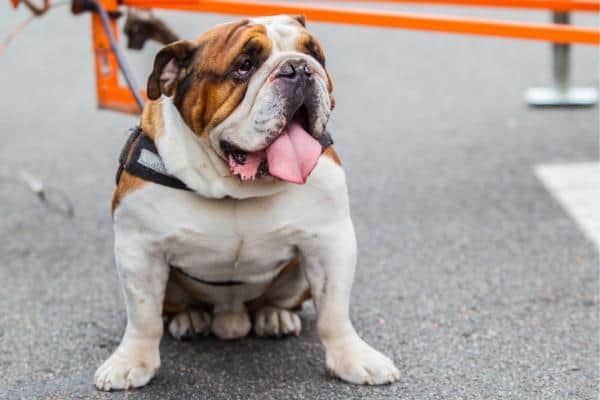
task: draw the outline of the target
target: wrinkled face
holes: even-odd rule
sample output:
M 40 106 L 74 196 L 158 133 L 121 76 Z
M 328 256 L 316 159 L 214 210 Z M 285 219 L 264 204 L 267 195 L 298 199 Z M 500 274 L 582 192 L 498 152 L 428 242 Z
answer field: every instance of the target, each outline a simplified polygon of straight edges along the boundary
M 194 41 L 180 41 L 167 46 L 158 53 L 148 84 L 148 97 L 155 100 L 162 95 L 171 96 L 186 123 L 197 136 L 207 138 L 214 149 L 242 179 L 253 179 L 268 172 L 267 159 L 273 164 L 287 162 L 285 146 L 310 147 L 312 138 L 318 140 L 325 132 L 325 127 L 334 104 L 332 95 L 333 83 L 325 67 L 325 57 L 318 40 L 305 29 L 303 19 L 283 15 L 248 20 L 217 26 Z M 300 157 L 297 165 L 308 162 Z

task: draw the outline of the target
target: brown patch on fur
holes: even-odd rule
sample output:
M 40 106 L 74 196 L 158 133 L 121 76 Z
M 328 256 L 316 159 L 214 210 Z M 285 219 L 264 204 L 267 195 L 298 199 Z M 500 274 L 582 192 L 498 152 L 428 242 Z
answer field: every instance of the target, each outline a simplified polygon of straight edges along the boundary
M 197 59 L 193 67 L 194 73 L 196 77 L 190 85 L 182 101 L 180 110 L 184 120 L 198 136 L 207 136 L 211 130 L 230 115 L 243 99 L 247 89 L 248 80 L 239 81 L 231 77 L 231 72 L 242 58 L 246 56 L 251 57 L 256 69 L 266 60 L 271 52 L 271 40 L 267 37 L 265 27 L 261 25 L 251 26 L 237 24 L 232 27 L 219 27 L 208 32 L 198 40 L 202 45 L 202 56 Z
M 175 90 L 178 80 L 185 71 L 197 49 L 194 43 L 186 40 L 180 40 L 161 49 L 157 54 L 154 60 L 153 69 L 147 81 L 147 95 L 150 100 L 158 100 L 162 94 L 171 96 Z
M 286 285 L 285 281 L 300 268 L 300 256 L 297 255 L 290 261 L 270 283 L 266 290 L 260 297 L 251 301 L 246 304 L 250 312 L 255 312 L 266 306 L 273 305 L 277 307 L 281 307 L 281 302 L 287 303 L 287 300 L 291 298 L 293 303 L 290 307 L 286 304 L 285 308 L 294 311 L 298 310 L 302 307 L 303 302 L 311 298 L 311 293 L 309 289 L 298 292 L 285 293 L 285 299 L 281 298 L 282 294 L 281 292 L 274 294 L 272 293 L 279 291 L 278 285 Z
M 266 33 L 266 28 L 262 25 L 249 25 L 247 19 L 236 23 L 220 25 L 208 31 L 194 41 L 179 41 L 164 48 L 157 54 L 154 65 L 154 69 L 148 81 L 148 94 L 151 99 L 158 99 L 161 94 L 173 95 L 174 102 L 186 123 L 197 136 L 205 136 L 217 125 L 229 116 L 242 101 L 247 90 L 248 80 L 237 79 L 232 73 L 243 60 L 249 58 L 258 69 L 271 53 L 272 44 Z M 161 81 L 161 73 L 170 64 L 179 74 L 173 87 L 165 88 Z
M 310 289 L 306 289 L 298 300 L 295 305 L 292 306 L 291 310 L 294 311 L 300 311 L 304 302 L 312 298 L 312 293 L 311 295 Z
M 208 295 L 198 288 L 198 285 L 188 278 L 177 272 L 172 270 L 169 279 L 173 279 L 181 289 L 182 289 L 197 302 L 208 304 L 211 304 L 209 295 Z
M 306 25 L 306 19 L 304 15 L 302 14 L 300 15 L 290 16 L 303 27 L 307 26 Z
M 318 39 L 308 32 L 308 30 L 304 29 L 299 36 L 296 42 L 295 46 L 297 51 L 303 53 L 307 54 L 311 56 L 316 59 L 319 63 L 325 66 L 325 55 L 322 47 Z
M 111 205 L 111 213 L 113 214 L 120 203 L 125 196 L 130 193 L 141 188 L 146 185 L 146 181 L 127 172 L 128 171 L 123 171 L 120 178 L 119 182 L 113 194 Z
M 295 45 L 297 51 L 310 55 L 318 61 L 324 68 L 328 78 L 327 85 L 332 111 L 335 106 L 335 99 L 333 95 L 334 85 L 332 77 L 326 66 L 325 53 L 318 39 L 305 29 L 303 29 Z
M 204 293 L 194 284 L 175 270 L 171 269 L 169 275 L 167 289 L 163 302 L 163 315 L 171 316 L 178 313 L 185 311 L 191 308 L 197 309 L 200 308 L 210 311 L 212 307 L 208 295 Z M 170 286 L 176 290 L 168 290 Z
M 335 107 L 336 103 L 335 96 L 333 95 L 334 85 L 332 77 L 330 73 L 327 69 L 325 69 L 328 79 L 328 89 L 330 101 L 330 108 L 332 111 Z
M 111 213 L 113 214 L 123 198 L 129 193 L 139 189 L 148 183 L 148 182 L 141 178 L 131 174 L 125 170 L 123 170 L 117 183 L 117 186 L 113 194 L 111 205 Z M 153 105 L 147 105 L 144 109 L 141 123 L 142 127 L 146 126 L 151 132 L 155 133 L 159 130 L 153 128 L 155 124 L 150 124 L 149 122 L 154 114 L 159 115 L 152 121 L 160 121 L 162 124 L 162 120 L 159 113 L 153 112 L 150 109 Z M 128 162 L 131 156 L 139 137 L 132 143 L 129 149 L 125 162 Z
M 159 102 L 148 102 L 144 107 L 140 121 L 140 125 L 145 135 L 149 137 L 154 141 L 158 138 L 163 131 L 164 125 Z M 133 175 L 126 171 L 123 171 L 113 195 L 111 205 L 111 212 L 113 214 L 121 201 L 127 194 L 144 186 L 148 182 L 141 178 Z M 135 146 L 135 142 L 131 145 L 126 161 L 131 157 L 131 154 Z
M 339 156 L 333 147 L 334 146 L 329 146 L 324 150 L 323 155 L 329 158 L 337 164 L 337 165 L 341 166 L 342 164 L 341 160 Z
M 162 118 L 162 115 L 160 102 L 154 102 L 150 101 L 152 102 L 147 102 L 142 113 L 140 125 L 145 135 L 151 138 L 155 142 L 162 133 L 164 129 L 164 122 Z
M 163 314 L 166 315 L 170 315 L 177 314 L 184 311 L 188 309 L 188 305 L 180 303 L 172 302 L 169 301 L 165 295 L 165 298 L 163 304 Z

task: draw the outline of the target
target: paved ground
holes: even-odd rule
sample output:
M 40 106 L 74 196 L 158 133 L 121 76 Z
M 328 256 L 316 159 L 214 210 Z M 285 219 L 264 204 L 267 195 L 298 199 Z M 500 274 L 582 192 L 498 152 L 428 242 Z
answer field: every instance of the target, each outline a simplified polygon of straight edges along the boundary
M 534 110 L 523 105 L 522 89 L 549 82 L 549 46 L 539 43 L 372 29 L 313 25 L 325 44 L 337 86 L 338 105 L 331 126 L 347 171 L 360 250 L 360 265 L 354 292 L 353 320 L 365 339 L 395 359 L 403 375 L 400 384 L 373 388 L 347 385 L 325 376 L 324 356 L 314 332 L 314 313 L 309 307 L 303 314 L 305 329 L 299 338 L 277 341 L 251 339 L 229 344 L 209 338 L 181 345 L 166 337 L 162 344 L 163 369 L 148 388 L 128 394 L 95 392 L 91 382 L 93 371 L 117 344 L 125 325 L 124 310 L 113 265 L 109 205 L 118 150 L 135 118 L 95 109 L 88 17 L 72 18 L 63 9 L 29 27 L 0 60 L 0 301 L 0 398 L 201 399 L 371 398 L 404 399 L 597 399 L 599 379 L 599 252 L 535 175 L 536 165 L 598 161 L 598 108 L 578 110 Z M 13 176 L 24 170 L 43 180 L 53 197 L 63 191 L 74 205 L 75 217 L 69 219 L 47 209 Z M 594 48 L 575 48 L 574 78 L 578 84 L 597 84 L 598 54 Z M 178 31 L 191 36 L 226 18 L 218 16 L 192 16 L 167 14 Z M 0 36 L 26 14 L 9 12 L 7 2 L 0 2 Z M 132 58 L 143 82 L 155 47 Z M 543 21 L 544 14 L 495 12 L 496 16 Z M 575 19 L 593 25 L 593 19 Z

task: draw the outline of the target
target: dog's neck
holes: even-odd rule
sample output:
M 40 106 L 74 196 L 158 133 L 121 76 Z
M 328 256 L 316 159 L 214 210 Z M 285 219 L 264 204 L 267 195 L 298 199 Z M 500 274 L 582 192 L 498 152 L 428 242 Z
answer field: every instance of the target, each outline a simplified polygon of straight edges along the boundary
M 232 175 L 228 166 L 223 159 L 219 157 L 210 144 L 208 139 L 199 137 L 192 132 L 173 103 L 171 98 L 163 96 L 160 100 L 160 107 L 154 107 L 154 112 L 161 112 L 162 125 L 154 135 L 155 144 L 168 173 L 176 177 L 201 196 L 209 198 L 221 198 L 228 197 L 241 199 L 268 196 L 282 191 L 290 185 L 285 182 L 259 179 L 252 182 L 243 182 L 238 178 Z

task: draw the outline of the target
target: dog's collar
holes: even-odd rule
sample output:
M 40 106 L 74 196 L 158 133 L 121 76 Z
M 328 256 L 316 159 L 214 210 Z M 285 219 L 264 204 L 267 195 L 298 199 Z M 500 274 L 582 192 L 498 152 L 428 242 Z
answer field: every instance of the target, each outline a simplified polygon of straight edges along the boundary
M 121 176 L 124 171 L 148 181 L 169 187 L 182 190 L 193 191 L 182 181 L 176 177 L 168 173 L 163 161 L 152 139 L 145 134 L 139 125 L 130 129 L 130 134 L 121 152 L 119 159 L 119 166 L 116 175 L 116 183 L 118 184 Z M 323 151 L 328 147 L 334 143 L 329 132 L 325 132 L 319 139 Z

